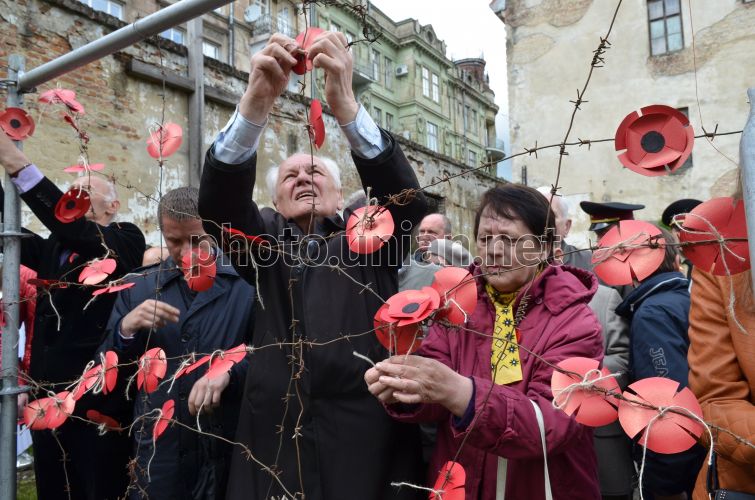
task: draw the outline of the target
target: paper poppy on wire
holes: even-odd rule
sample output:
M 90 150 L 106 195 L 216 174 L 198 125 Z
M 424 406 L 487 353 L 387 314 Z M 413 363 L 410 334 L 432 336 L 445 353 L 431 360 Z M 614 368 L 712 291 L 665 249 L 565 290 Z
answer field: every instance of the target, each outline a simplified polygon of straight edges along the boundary
M 86 418 L 91 421 L 101 426 L 102 430 L 113 431 L 118 431 L 122 430 L 119 423 L 113 418 L 103 414 L 96 410 L 89 409 L 86 413 Z
M 103 369 L 103 380 L 102 393 L 107 394 L 113 391 L 117 383 L 118 367 L 118 355 L 113 351 L 108 351 L 102 355 L 101 353 L 101 358 Z
M 57 220 L 63 223 L 70 223 L 86 215 L 91 206 L 90 196 L 84 189 L 74 186 L 64 193 L 56 205 L 54 213 Z
M 296 74 L 301 75 L 313 69 L 312 61 L 309 58 L 307 54 L 311 46 L 317 37 L 325 31 L 323 29 L 316 27 L 308 27 L 306 30 L 298 35 L 295 40 L 301 50 L 294 55 L 297 59 L 297 64 L 292 69 Z
M 200 249 L 196 249 L 185 254 L 182 258 L 182 268 L 184 272 L 184 276 L 190 289 L 197 292 L 202 292 L 210 289 L 213 285 L 217 270 L 214 255 L 207 251 Z
M 465 500 L 465 490 L 466 474 L 462 465 L 456 462 L 448 461 L 440 471 L 433 488 L 434 492 L 430 494 L 430 500 Z
M 222 229 L 227 238 L 232 239 L 243 239 L 251 243 L 256 245 L 260 244 L 265 243 L 266 240 L 260 236 L 249 235 L 237 229 L 225 226 L 224 225 Z
M 72 90 L 57 88 L 43 92 L 39 97 L 39 102 L 51 104 L 62 103 L 70 110 L 75 113 L 81 114 L 85 113 L 84 107 L 76 100 L 76 93 Z
M 10 139 L 17 141 L 21 141 L 26 139 L 32 135 L 35 129 L 35 123 L 29 114 L 21 108 L 9 107 L 0 115 L 0 127 Z
M 309 119 L 310 124 L 309 131 L 310 137 L 315 147 L 319 149 L 325 141 L 325 127 L 322 115 L 322 105 L 318 99 L 313 99 L 310 106 Z
M 104 372 L 102 364 L 98 364 L 93 367 L 85 371 L 79 380 L 72 393 L 74 399 L 78 400 L 82 397 L 99 383 L 101 382 L 104 375 Z
M 80 173 L 90 171 L 100 171 L 104 169 L 105 165 L 102 163 L 96 163 L 92 164 L 78 164 L 67 167 L 63 169 L 64 172 L 69 173 Z
M 174 414 L 175 404 L 173 400 L 167 400 L 163 405 L 160 412 L 160 416 L 157 421 L 154 425 L 153 430 L 153 441 L 157 440 L 167 428 Z
M 156 159 L 165 158 L 170 156 L 178 150 L 182 143 L 182 129 L 179 125 L 169 122 L 162 125 L 158 126 L 157 130 L 151 133 L 150 137 L 147 141 L 147 151 L 150 156 Z
M 368 205 L 354 210 L 348 220 L 346 227 L 346 235 L 349 248 L 353 252 L 361 254 L 370 254 L 380 249 L 393 234 L 394 230 L 394 221 L 390 211 L 384 207 L 377 205 Z
M 62 281 L 56 280 L 35 278 L 27 279 L 27 284 L 33 286 L 40 288 L 46 289 L 46 290 L 54 288 L 67 288 L 68 284 Z
M 638 281 L 642 281 L 653 273 L 660 267 L 665 255 L 665 241 L 659 228 L 647 222 L 634 220 L 623 220 L 610 229 L 599 241 L 599 247 L 593 254 L 592 260 L 595 274 L 609 286 L 627 285 Z
M 572 357 L 562 361 L 556 365 L 567 373 L 554 369 L 551 380 L 551 387 L 554 403 L 568 415 L 575 414 L 575 420 L 581 424 L 593 427 L 597 427 L 609 424 L 615 421 L 617 417 L 618 400 L 613 396 L 608 395 L 600 390 L 620 394 L 621 390 L 615 377 L 607 378 L 594 382 L 593 386 L 599 390 L 573 385 L 594 380 L 611 375 L 606 368 L 599 369 L 599 361 L 593 359 L 581 357 Z
M 207 372 L 204 376 L 208 379 L 213 379 L 227 372 L 236 364 L 242 361 L 245 357 L 247 353 L 245 344 L 240 344 L 240 345 L 222 352 L 214 357 Z
M 685 215 L 680 234 L 680 241 L 685 244 L 682 248 L 683 253 L 695 266 L 704 271 L 721 276 L 732 274 L 744 272 L 751 267 L 744 204 L 742 200 L 735 201 L 728 196 L 709 200 L 699 205 Z M 718 242 L 719 236 L 725 239 L 738 239 L 739 241 Z
M 137 374 L 137 387 L 141 389 L 143 387 L 146 393 L 150 393 L 154 392 L 165 375 L 167 370 L 167 362 L 165 354 L 163 350 L 157 347 L 148 350 L 139 360 Z
M 473 313 L 477 305 L 477 285 L 472 275 L 464 269 L 451 266 L 441 268 L 436 272 L 431 286 L 438 292 L 441 298 L 441 306 L 436 316 L 436 320 L 445 319 L 452 323 L 460 325 L 465 323 L 466 319 Z
M 647 448 L 658 453 L 668 454 L 682 452 L 693 446 L 704 430 L 703 425 L 687 414 L 686 411 L 702 419 L 702 410 L 696 398 L 688 387 L 679 390 L 679 383 L 671 379 L 660 377 L 650 377 L 630 384 L 623 394 L 625 400 L 620 401 L 618 413 L 620 424 L 631 439 L 641 435 L 638 443 L 643 447 L 647 442 Z M 658 410 L 644 407 L 634 403 L 634 401 L 658 407 L 666 408 L 671 406 L 684 408 L 681 414 L 666 410 L 661 417 Z
M 174 374 L 173 378 L 176 379 L 184 375 L 188 374 L 192 372 L 203 365 L 211 360 L 212 355 L 206 355 L 197 360 L 181 368 Z
M 397 354 L 404 354 L 416 351 L 421 344 L 421 335 L 422 331 L 420 322 L 426 319 L 438 309 L 441 300 L 437 291 L 431 287 L 425 287 L 421 290 L 406 290 L 398 293 L 389 298 L 386 302 L 377 312 L 374 318 L 374 323 L 378 340 L 389 352 Z
M 75 405 L 75 401 L 69 392 L 65 391 L 50 397 L 42 398 L 30 402 L 24 407 L 22 420 L 29 429 L 34 430 L 54 429 L 60 427 L 74 411 Z
M 117 266 L 115 259 L 109 258 L 90 261 L 87 265 L 81 272 L 78 278 L 78 281 L 86 285 L 94 285 L 101 282 L 114 272 Z
M 639 113 L 635 111 L 626 116 L 619 126 L 615 136 L 615 149 L 619 151 L 626 150 L 617 157 L 623 165 L 633 171 L 646 176 L 655 176 L 666 175 L 680 168 L 690 155 L 694 142 L 694 132 L 687 117 L 676 109 L 663 105 L 651 105 L 641 109 Z
M 122 290 L 130 288 L 137 284 L 134 282 L 128 282 L 130 283 L 125 283 L 118 285 L 113 285 L 98 289 L 93 292 L 91 295 L 96 296 L 107 293 L 115 293 Z

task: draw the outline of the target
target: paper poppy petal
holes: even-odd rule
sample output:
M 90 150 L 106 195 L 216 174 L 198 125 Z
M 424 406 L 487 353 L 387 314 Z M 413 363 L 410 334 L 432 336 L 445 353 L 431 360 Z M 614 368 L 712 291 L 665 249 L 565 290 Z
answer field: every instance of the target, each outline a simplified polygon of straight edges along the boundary
M 91 261 L 81 272 L 78 279 L 80 283 L 87 285 L 94 285 L 101 282 L 114 272 L 117 266 L 115 259 L 109 258 L 105 259 Z
M 381 319 L 382 312 L 387 311 L 389 305 L 385 304 L 378 311 L 375 316 L 374 323 L 376 336 L 379 342 L 392 354 L 401 355 L 414 352 L 421 346 L 422 336 L 422 329 L 417 323 L 402 327 L 392 324 L 386 322 Z
M 462 465 L 456 462 L 448 461 L 440 471 L 432 490 L 442 492 L 441 494 L 431 493 L 430 500 L 465 500 L 465 488 L 466 476 L 465 471 Z
M 205 355 L 195 362 L 184 367 L 179 370 L 174 374 L 173 378 L 176 379 L 182 376 L 190 373 L 209 361 L 210 361 L 212 355 Z
M 113 418 L 103 414 L 96 410 L 88 410 L 86 413 L 86 418 L 91 421 L 104 426 L 107 430 L 116 431 L 120 431 L 121 429 L 120 424 Z
M 47 429 L 47 422 L 46 417 L 49 407 L 53 399 L 48 397 L 35 400 L 30 402 L 24 407 L 22 419 L 27 428 L 34 430 L 42 430 Z
M 311 139 L 318 150 L 325 141 L 325 127 L 322 115 L 322 105 L 318 99 L 313 99 L 311 103 L 309 118 L 311 128 L 310 133 Z
M 680 235 L 680 242 L 687 244 L 681 248 L 686 257 L 696 266 L 702 270 L 720 276 L 726 276 L 727 270 L 731 274 L 741 273 L 750 269 L 749 249 L 744 204 L 742 200 L 735 201 L 729 197 L 723 197 L 709 200 L 695 207 L 690 213 L 685 216 Z M 739 238 L 744 241 L 727 241 L 722 245 L 717 241 L 702 243 L 697 242 L 717 239 L 716 233 L 724 238 Z
M 316 39 L 316 38 L 325 31 L 317 27 L 308 27 L 305 31 L 300 33 L 295 39 L 300 48 L 307 52 Z M 307 71 L 311 71 L 313 67 L 311 59 L 305 55 L 304 67 L 305 65 L 305 71 L 297 74 L 303 74 Z M 297 66 L 300 71 L 300 62 L 297 62 Z
M 102 375 L 103 369 L 102 365 L 98 364 L 86 371 L 82 376 L 72 393 L 74 400 L 78 400 L 91 389 L 95 386 Z
M 61 426 L 73 412 L 75 407 L 76 402 L 72 396 L 72 394 L 67 391 L 58 393 L 55 398 L 51 398 L 50 404 L 48 405 L 45 417 L 47 429 L 55 429 Z
M 157 347 L 148 350 L 139 360 L 137 375 L 137 388 L 144 389 L 146 393 L 151 393 L 156 390 L 160 382 L 164 377 L 167 370 L 167 361 L 163 350 Z
M 118 355 L 113 351 L 107 351 L 104 355 L 105 362 L 104 363 L 104 378 L 103 395 L 113 391 L 117 382 L 118 368 Z
M 120 285 L 116 285 L 98 289 L 91 294 L 94 296 L 100 295 L 106 293 L 114 293 L 126 289 L 133 287 L 137 283 L 133 282 L 128 282 L 130 283 L 125 283 Z
M 71 173 L 79 173 L 88 171 L 100 171 L 104 169 L 105 165 L 102 163 L 95 163 L 93 164 L 85 165 L 81 164 L 73 165 L 63 169 L 64 172 Z
M 298 75 L 303 75 L 309 70 L 311 70 L 311 62 L 310 62 L 308 66 L 308 59 L 304 53 L 298 53 L 293 56 L 297 59 L 297 63 L 292 67 L 292 72 Z
M 631 402 L 636 401 L 659 407 L 667 407 L 671 406 L 682 407 L 702 419 L 702 411 L 695 397 L 687 387 L 678 392 L 679 382 L 659 376 L 640 380 L 630 385 L 623 395 L 628 401 L 621 401 L 619 405 L 619 420 L 626 433 L 633 438 L 643 433 L 638 444 L 643 445 L 647 443 L 647 448 L 660 454 L 677 453 L 687 450 L 698 440 L 704 429 L 700 423 L 690 417 L 669 412 L 660 417 L 657 410 L 640 406 Z M 651 425 L 649 435 L 647 429 L 647 425 Z
M 147 150 L 149 155 L 155 159 L 166 158 L 172 155 L 181 147 L 183 132 L 181 127 L 174 123 L 169 122 L 157 128 L 159 129 L 152 133 L 147 141 Z
M 655 237 L 661 234 L 660 230 L 655 226 L 647 222 L 635 220 L 623 220 L 613 227 L 599 240 L 599 249 L 594 252 L 592 261 L 595 265 L 594 273 L 609 286 L 632 284 L 634 280 L 641 281 L 651 275 L 661 264 L 665 254 L 664 239 Z M 634 248 L 614 248 L 620 243 L 638 247 Z M 656 248 L 650 247 L 651 237 L 653 242 L 657 244 Z
M 436 272 L 431 286 L 438 292 L 441 298 L 440 310 L 437 319 L 445 319 L 452 323 L 461 325 L 475 311 L 477 304 L 477 285 L 471 274 L 463 268 L 449 266 L 441 269 Z
M 580 377 L 554 370 L 551 380 L 551 387 L 555 402 L 559 404 L 568 416 L 576 413 L 575 419 L 584 425 L 595 427 L 606 425 L 615 421 L 618 415 L 617 411 L 618 401 L 614 398 L 593 390 L 579 388 L 563 392 L 566 388 L 581 382 L 587 374 L 591 372 L 590 381 L 611 374 L 605 367 L 598 372 L 599 362 L 593 359 L 580 357 L 574 357 L 562 361 L 556 365 L 566 371 L 577 373 Z M 611 392 L 620 393 L 620 388 L 615 378 L 608 378 L 594 383 L 594 385 Z
M 161 409 L 162 414 L 161 416 L 154 425 L 153 430 L 153 441 L 156 441 L 163 433 L 167 428 L 174 414 L 175 404 L 173 400 L 166 400 Z
M 35 127 L 35 123 L 29 114 L 21 108 L 9 107 L 0 115 L 0 127 L 10 139 L 17 141 L 21 141 L 26 139 L 33 134 Z
M 349 248 L 353 252 L 361 254 L 368 254 L 373 253 L 382 247 L 390 238 L 393 234 L 395 227 L 393 218 L 389 210 L 377 205 L 359 207 L 351 215 L 348 220 L 346 228 L 346 235 Z M 367 212 L 367 216 L 363 215 Z

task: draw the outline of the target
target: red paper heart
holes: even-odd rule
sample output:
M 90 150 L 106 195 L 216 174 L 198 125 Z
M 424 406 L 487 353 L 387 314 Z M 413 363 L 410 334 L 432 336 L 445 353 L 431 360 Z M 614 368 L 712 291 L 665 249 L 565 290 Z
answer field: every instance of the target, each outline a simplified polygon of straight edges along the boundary
M 693 243 L 708 240 L 717 240 L 719 235 L 724 238 L 740 238 L 744 241 L 727 241 L 723 243 L 724 250 L 718 241 L 688 245 L 684 246 L 682 250 L 686 257 L 696 266 L 702 270 L 716 275 L 723 276 L 727 274 L 727 267 L 730 274 L 737 274 L 750 269 L 749 249 L 744 204 L 742 200 L 735 201 L 728 197 L 710 199 L 696 207 L 685 216 L 680 235 L 680 241 L 684 243 Z
M 574 414 L 577 422 L 593 427 L 597 427 L 609 424 L 616 420 L 617 415 L 618 400 L 614 397 L 586 388 L 573 388 L 565 391 L 565 389 L 583 381 L 589 372 L 588 382 L 610 374 L 606 368 L 598 370 L 599 362 L 593 359 L 581 357 L 573 357 L 562 361 L 556 365 L 566 371 L 576 373 L 580 376 L 569 374 L 554 370 L 551 379 L 551 388 L 555 403 L 568 415 Z M 619 394 L 620 390 L 618 383 L 615 378 L 608 378 L 594 383 L 595 387 L 601 388 Z
M 137 373 L 137 387 L 141 389 L 143 387 L 146 393 L 151 393 L 156 390 L 160 382 L 164 377 L 167 370 L 167 362 L 164 351 L 157 347 L 147 350 L 139 361 L 139 367 Z
M 169 122 L 158 127 L 156 131 L 150 134 L 150 138 L 147 141 L 147 151 L 150 156 L 156 159 L 167 158 L 176 152 L 182 144 L 182 129 L 179 125 Z
M 32 135 L 35 129 L 35 123 L 29 114 L 21 108 L 9 107 L 0 115 L 0 127 L 10 139 L 17 141 L 21 141 L 26 139 Z
M 665 239 L 657 236 L 661 235 L 661 231 L 655 226 L 647 222 L 635 220 L 623 220 L 610 229 L 599 241 L 599 248 L 593 254 L 594 273 L 608 285 L 613 286 L 631 284 L 635 281 L 643 281 L 657 270 L 663 261 L 665 253 Z M 620 243 L 630 248 L 613 248 Z
M 441 494 L 430 493 L 430 500 L 465 500 L 465 489 L 466 475 L 464 469 L 461 464 L 449 460 L 440 471 L 433 488 L 433 489 Z
M 312 99 L 309 116 L 310 126 L 310 137 L 316 148 L 319 149 L 325 141 L 325 127 L 322 115 L 322 105 L 318 99 Z
M 696 398 L 689 388 L 685 388 L 678 392 L 679 383 L 670 379 L 659 377 L 653 377 L 640 380 L 629 385 L 623 396 L 628 400 L 620 402 L 618 412 L 620 424 L 627 434 L 632 438 L 642 434 L 638 444 L 643 445 L 647 442 L 647 448 L 658 453 L 670 454 L 685 451 L 694 445 L 704 430 L 703 425 L 690 417 L 667 411 L 662 417 L 656 418 L 659 414 L 657 410 L 643 407 L 628 401 L 638 401 L 658 407 L 675 406 L 685 408 L 702 419 L 702 410 Z M 649 435 L 647 428 L 651 423 Z
M 117 266 L 115 259 L 109 258 L 106 259 L 90 261 L 86 267 L 81 272 L 77 281 L 86 285 L 94 285 L 101 282 L 114 272 Z
M 460 325 L 473 313 L 477 305 L 477 285 L 472 275 L 465 269 L 449 266 L 443 268 L 436 272 L 431 286 L 441 295 L 441 307 L 435 319 L 444 319 L 452 323 Z
M 87 419 L 91 421 L 104 426 L 106 430 L 113 431 L 118 431 L 122 430 L 119 423 L 111 417 L 105 415 L 96 410 L 87 410 L 86 415 Z
M 346 234 L 348 245 L 351 251 L 361 254 L 370 254 L 380 249 L 393 234 L 394 230 L 394 222 L 391 213 L 384 207 L 375 205 L 361 207 L 355 210 L 351 215 L 348 220 L 346 228 Z
M 173 400 L 166 400 L 161 409 L 162 414 L 158 419 L 153 428 L 153 441 L 157 440 L 167 428 L 174 414 L 175 404 Z

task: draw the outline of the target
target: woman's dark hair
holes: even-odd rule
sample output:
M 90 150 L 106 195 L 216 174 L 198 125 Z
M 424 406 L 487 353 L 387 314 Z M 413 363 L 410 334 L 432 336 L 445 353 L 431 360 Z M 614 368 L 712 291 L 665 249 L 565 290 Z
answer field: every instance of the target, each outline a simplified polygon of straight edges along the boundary
M 678 246 L 677 247 L 678 242 L 677 238 L 669 231 L 662 227 L 656 225 L 660 230 L 665 241 L 666 245 L 664 245 L 664 258 L 658 269 L 654 272 L 652 276 L 662 273 L 680 271 L 677 262 L 677 258 L 680 254 Z
M 518 184 L 507 184 L 502 186 L 489 189 L 483 194 L 475 216 L 474 229 L 474 234 L 477 238 L 482 213 L 487 207 L 496 214 L 509 219 L 521 220 L 527 228 L 530 234 L 538 236 L 546 249 L 549 257 L 551 257 L 555 238 L 555 214 L 549 206 L 549 200 L 538 191 L 532 188 Z

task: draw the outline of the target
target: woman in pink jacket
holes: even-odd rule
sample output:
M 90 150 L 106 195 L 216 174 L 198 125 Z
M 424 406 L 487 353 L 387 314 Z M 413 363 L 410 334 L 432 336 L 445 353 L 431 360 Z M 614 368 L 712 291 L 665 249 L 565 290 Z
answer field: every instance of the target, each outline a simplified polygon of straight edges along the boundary
M 593 274 L 572 267 L 548 265 L 552 257 L 554 216 L 542 194 L 531 188 L 511 184 L 485 192 L 477 212 L 475 226 L 478 261 L 469 268 L 477 280 L 478 296 L 477 307 L 463 327 L 432 326 L 417 355 L 396 356 L 377 364 L 364 375 L 371 393 L 380 399 L 394 418 L 408 422 L 438 422 L 437 443 L 430 466 L 428 483 L 432 486 L 445 462 L 456 459 L 466 470 L 466 498 L 471 500 L 546 499 L 543 447 L 534 404 L 541 410 L 544 425 L 551 498 L 575 499 L 600 499 L 592 432 L 552 405 L 550 381 L 554 365 L 575 355 L 602 360 L 603 348 L 600 326 L 588 305 L 598 285 Z

